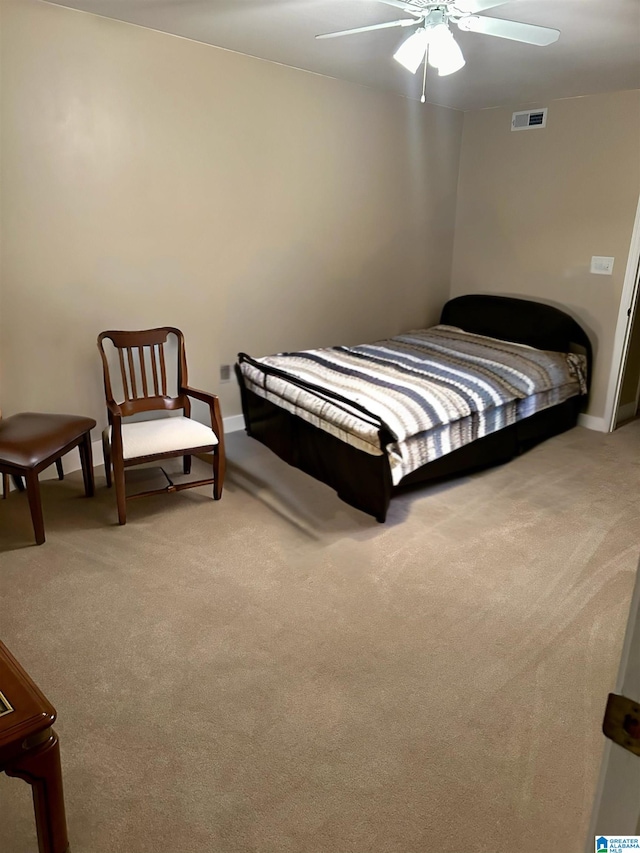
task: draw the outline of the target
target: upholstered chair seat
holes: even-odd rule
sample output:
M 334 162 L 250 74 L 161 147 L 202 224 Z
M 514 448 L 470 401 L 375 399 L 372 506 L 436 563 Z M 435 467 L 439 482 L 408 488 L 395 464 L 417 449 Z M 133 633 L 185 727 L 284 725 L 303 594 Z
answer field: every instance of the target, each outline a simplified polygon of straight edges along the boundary
M 211 428 L 196 421 L 182 416 L 177 416 L 137 422 L 121 423 L 123 459 L 141 458 L 147 456 L 160 456 L 164 454 L 179 455 L 195 454 L 218 444 L 218 438 Z

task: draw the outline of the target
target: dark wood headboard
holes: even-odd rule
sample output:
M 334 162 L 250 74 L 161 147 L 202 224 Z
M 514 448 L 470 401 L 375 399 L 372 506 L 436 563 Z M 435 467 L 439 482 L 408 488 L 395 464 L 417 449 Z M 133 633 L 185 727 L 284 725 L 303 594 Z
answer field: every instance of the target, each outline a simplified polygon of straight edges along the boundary
M 589 380 L 592 368 L 592 348 L 588 335 L 576 320 L 565 312 L 551 305 L 529 300 L 503 296 L 478 294 L 471 294 L 454 298 L 446 303 L 442 311 L 440 323 L 460 327 L 466 331 L 523 344 L 550 351 L 567 352 L 583 350 L 587 358 Z

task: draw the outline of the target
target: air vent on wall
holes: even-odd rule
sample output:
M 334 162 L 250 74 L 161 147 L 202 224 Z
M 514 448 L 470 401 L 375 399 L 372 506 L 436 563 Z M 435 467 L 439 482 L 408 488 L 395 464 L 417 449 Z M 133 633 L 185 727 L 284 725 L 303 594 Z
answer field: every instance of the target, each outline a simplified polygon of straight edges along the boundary
M 537 128 L 543 128 L 546 126 L 547 112 L 547 108 L 542 108 L 544 109 L 520 111 L 512 113 L 511 131 L 521 130 L 525 130 Z

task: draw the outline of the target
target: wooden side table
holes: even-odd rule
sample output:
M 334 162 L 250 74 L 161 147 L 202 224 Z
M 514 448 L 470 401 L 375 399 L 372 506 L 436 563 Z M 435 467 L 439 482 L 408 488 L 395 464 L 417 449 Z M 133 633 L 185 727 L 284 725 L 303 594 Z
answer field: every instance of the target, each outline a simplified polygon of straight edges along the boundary
M 51 727 L 56 718 L 56 711 L 4 645 L 0 641 L 0 770 L 11 776 L 23 779 L 32 786 L 39 853 L 66 853 L 69 849 L 64 803 L 58 738 Z

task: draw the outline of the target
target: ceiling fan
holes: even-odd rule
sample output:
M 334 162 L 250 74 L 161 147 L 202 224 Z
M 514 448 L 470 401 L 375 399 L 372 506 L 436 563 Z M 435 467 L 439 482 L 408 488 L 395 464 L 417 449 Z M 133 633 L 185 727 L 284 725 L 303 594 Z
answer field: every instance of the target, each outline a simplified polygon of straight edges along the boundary
M 400 9 L 413 16 L 394 21 L 317 35 L 317 39 L 335 38 L 374 30 L 398 27 L 418 27 L 402 44 L 393 56 L 397 61 L 414 74 L 424 60 L 424 68 L 422 102 L 424 102 L 427 64 L 437 69 L 440 77 L 454 73 L 466 64 L 459 46 L 453 37 L 451 30 L 452 23 L 463 31 L 479 33 L 540 46 L 550 45 L 559 39 L 560 33 L 557 29 L 475 14 L 504 4 L 510 0 L 418 0 L 377 0 L 383 3 Z

